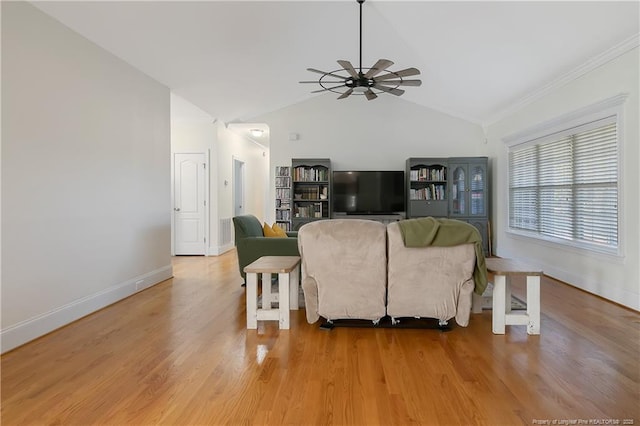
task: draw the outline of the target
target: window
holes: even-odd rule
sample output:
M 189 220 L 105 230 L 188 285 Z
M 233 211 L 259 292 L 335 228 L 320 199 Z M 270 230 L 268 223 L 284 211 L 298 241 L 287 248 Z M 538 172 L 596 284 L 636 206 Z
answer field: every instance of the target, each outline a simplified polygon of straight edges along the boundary
M 596 120 L 590 113 L 589 121 L 576 125 L 575 115 L 570 127 L 557 130 L 562 120 L 556 120 L 553 133 L 527 140 L 511 145 L 508 153 L 509 173 L 509 231 L 573 246 L 618 254 L 619 240 L 619 159 L 618 128 L 619 114 L 606 115 L 601 113 Z

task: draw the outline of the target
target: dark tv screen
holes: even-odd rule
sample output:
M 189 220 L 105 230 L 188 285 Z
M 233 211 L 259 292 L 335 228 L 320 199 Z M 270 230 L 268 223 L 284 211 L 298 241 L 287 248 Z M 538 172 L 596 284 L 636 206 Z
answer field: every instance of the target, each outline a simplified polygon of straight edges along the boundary
M 388 214 L 405 211 L 405 186 L 404 171 L 333 171 L 333 211 L 337 213 L 358 214 Z

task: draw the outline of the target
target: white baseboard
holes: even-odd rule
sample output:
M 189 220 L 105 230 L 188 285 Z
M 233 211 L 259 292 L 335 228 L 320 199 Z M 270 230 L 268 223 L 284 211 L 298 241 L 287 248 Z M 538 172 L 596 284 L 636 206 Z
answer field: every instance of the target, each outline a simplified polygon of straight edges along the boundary
M 614 302 L 632 309 L 638 311 L 640 310 L 640 299 L 637 294 L 632 293 L 621 286 L 612 286 L 599 280 L 596 280 L 584 274 L 578 274 L 560 268 L 556 265 L 548 264 L 543 264 L 542 268 L 545 274 L 554 278 L 562 281 L 570 285 Z
M 131 279 L 94 294 L 8 327 L 0 331 L 0 352 L 4 353 L 90 314 L 156 284 L 172 277 L 173 273 L 172 265 L 167 265 L 163 267 Z
M 210 246 L 208 250 L 208 255 L 213 256 L 217 256 L 225 253 L 229 251 L 235 247 L 234 243 L 230 243 L 222 246 Z

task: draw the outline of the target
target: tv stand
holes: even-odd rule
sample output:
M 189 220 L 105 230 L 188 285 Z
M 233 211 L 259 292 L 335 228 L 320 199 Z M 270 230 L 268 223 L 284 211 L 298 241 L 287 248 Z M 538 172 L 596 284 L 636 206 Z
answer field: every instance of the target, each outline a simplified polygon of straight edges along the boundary
M 396 212 L 398 213 L 380 214 L 363 214 L 341 213 L 334 213 L 331 219 L 361 219 L 377 221 L 386 224 L 402 220 L 406 218 L 405 212 Z

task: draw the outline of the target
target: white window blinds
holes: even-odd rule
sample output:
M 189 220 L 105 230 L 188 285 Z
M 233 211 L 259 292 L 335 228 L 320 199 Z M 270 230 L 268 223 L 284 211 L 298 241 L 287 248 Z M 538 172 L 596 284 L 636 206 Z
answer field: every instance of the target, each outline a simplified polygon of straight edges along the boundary
M 574 245 L 599 248 L 608 251 L 618 250 L 618 142 L 616 117 L 612 116 L 549 136 L 512 147 L 509 153 L 509 226 L 512 230 L 535 234 L 543 238 L 569 242 Z

